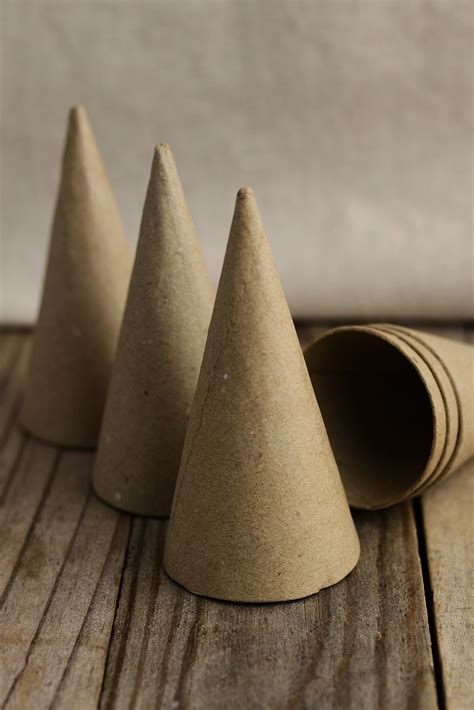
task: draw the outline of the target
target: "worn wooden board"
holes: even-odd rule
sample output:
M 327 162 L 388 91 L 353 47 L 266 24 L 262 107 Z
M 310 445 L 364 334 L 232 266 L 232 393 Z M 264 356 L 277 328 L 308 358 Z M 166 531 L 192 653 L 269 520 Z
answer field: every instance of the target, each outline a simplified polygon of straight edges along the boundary
M 442 487 L 423 499 L 422 515 L 411 503 L 376 513 L 362 512 L 354 514 L 362 545 L 361 563 L 346 580 L 303 601 L 267 605 L 232 604 L 194 597 L 169 579 L 160 566 L 167 522 L 127 515 L 109 508 L 92 496 L 89 480 L 93 454 L 61 450 L 27 436 L 17 426 L 16 417 L 28 347 L 27 334 L 1 333 L 0 346 L 0 706 L 22 710 L 49 708 L 210 708 L 434 708 L 446 701 L 450 708 L 463 707 L 469 695 L 468 683 L 459 678 L 468 661 L 468 631 L 462 630 L 464 650 L 457 641 L 465 616 L 464 608 L 469 592 L 466 565 L 469 561 L 464 525 L 460 535 L 458 506 L 469 484 L 469 471 L 452 480 L 449 536 L 443 536 L 438 508 L 443 508 Z M 453 548 L 455 553 L 456 596 L 452 597 Z M 313 337 L 316 327 L 307 325 L 302 336 Z M 426 530 L 416 529 L 423 518 Z M 457 627 L 451 628 L 454 610 Z
M 348 579 L 324 592 L 297 602 L 266 605 L 240 605 L 198 598 L 173 583 L 159 568 L 164 523 L 135 519 L 104 687 L 103 707 L 189 707 L 203 709 L 232 707 L 258 708 L 315 707 L 321 708 L 402 707 L 436 707 L 436 694 L 413 515 L 410 506 L 400 506 L 384 513 L 356 515 L 362 546 L 361 562 Z
M 474 603 L 474 461 L 470 460 L 441 486 L 426 493 L 421 500 L 421 507 L 427 559 L 427 583 L 428 604 L 432 604 L 433 620 L 434 650 L 442 679 L 442 701 L 449 710 L 468 710 L 474 706 L 474 685 L 472 677 L 474 666 L 474 640 L 473 625 Z M 450 337 L 463 338 L 472 342 L 473 330 L 449 330 Z

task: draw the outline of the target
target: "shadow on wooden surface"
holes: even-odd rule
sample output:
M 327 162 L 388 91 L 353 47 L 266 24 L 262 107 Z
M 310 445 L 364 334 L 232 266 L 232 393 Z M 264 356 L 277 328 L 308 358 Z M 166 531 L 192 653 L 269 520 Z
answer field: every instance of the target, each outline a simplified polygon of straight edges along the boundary
M 0 706 L 22 709 L 36 708 L 197 708 L 394 708 L 469 707 L 470 636 L 466 625 L 469 594 L 466 566 L 473 561 L 468 541 L 472 508 L 472 465 L 415 504 L 416 517 L 411 503 L 374 513 L 355 511 L 355 518 L 363 551 L 359 565 L 344 581 L 305 600 L 269 605 L 248 605 L 219 602 L 192 595 L 171 581 L 160 566 L 167 521 L 126 515 L 106 506 L 92 495 L 89 482 L 93 453 L 61 450 L 30 438 L 17 427 L 16 418 L 26 359 L 28 337 L 24 334 L 0 334 L 0 637 Z M 431 651 L 432 636 L 436 663 L 436 674 Z M 418 536 L 416 523 L 425 523 Z

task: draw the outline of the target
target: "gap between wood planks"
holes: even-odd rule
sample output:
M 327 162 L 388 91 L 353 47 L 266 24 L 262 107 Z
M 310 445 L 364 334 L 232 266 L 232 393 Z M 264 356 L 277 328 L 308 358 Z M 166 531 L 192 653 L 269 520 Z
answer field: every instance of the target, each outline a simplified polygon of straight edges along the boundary
M 446 710 L 446 699 L 443 681 L 442 662 L 437 629 L 433 595 L 433 590 L 429 566 L 423 516 L 420 498 L 416 498 L 412 501 L 418 544 L 418 549 L 420 560 L 423 583 L 424 593 L 428 619 L 428 623 L 431 642 L 436 690 L 439 710 Z

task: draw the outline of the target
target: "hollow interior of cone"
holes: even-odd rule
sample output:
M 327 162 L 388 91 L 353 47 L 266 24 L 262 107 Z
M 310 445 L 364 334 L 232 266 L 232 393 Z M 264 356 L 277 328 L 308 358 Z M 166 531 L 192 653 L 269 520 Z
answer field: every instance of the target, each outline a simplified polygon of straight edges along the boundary
M 372 334 L 359 331 L 341 331 L 319 341 L 308 353 L 308 365 L 313 385 L 349 502 L 354 506 L 374 508 L 386 506 L 402 498 L 423 472 L 430 455 L 433 439 L 433 413 L 428 394 L 421 378 L 414 367 L 402 353 L 389 343 Z

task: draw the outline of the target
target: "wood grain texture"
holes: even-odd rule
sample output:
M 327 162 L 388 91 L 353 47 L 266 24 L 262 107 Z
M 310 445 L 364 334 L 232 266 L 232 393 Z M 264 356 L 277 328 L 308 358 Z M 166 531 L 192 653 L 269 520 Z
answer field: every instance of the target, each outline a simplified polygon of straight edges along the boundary
M 429 597 L 427 603 L 432 603 L 437 647 L 441 669 L 443 701 L 448 710 L 468 710 L 474 704 L 474 688 L 472 678 L 474 663 L 474 633 L 472 621 L 474 602 L 474 550 L 473 546 L 474 528 L 474 461 L 470 460 L 444 483 L 426 493 L 421 501 L 429 576 L 427 583 Z M 461 331 L 449 330 L 449 336 L 472 341 L 472 330 Z
M 26 371 L 27 361 L 30 348 L 30 337 L 24 333 L 9 332 L 5 333 L 0 332 L 0 506 L 7 493 L 8 488 L 26 440 L 25 436 L 17 426 L 16 419 L 19 409 L 21 397 L 21 390 Z
M 112 547 L 117 544 L 117 529 L 120 515 L 91 497 L 89 481 L 91 454 L 60 453 L 53 464 L 34 517 L 19 552 L 1 600 L 0 621 L 4 642 L 0 650 L 0 697 L 5 706 L 13 708 L 48 707 L 63 680 L 71 656 L 85 640 L 80 636 L 90 611 L 98 587 L 107 568 L 108 582 L 115 590 L 92 643 L 93 650 L 102 647 L 102 669 L 105 659 L 114 612 L 117 580 L 120 575 L 121 559 L 113 567 L 108 563 Z M 97 701 L 102 679 L 101 667 L 96 664 L 93 669 L 99 674 L 95 682 L 88 677 L 90 696 Z M 119 531 L 123 550 L 125 545 L 125 535 Z
M 442 676 L 445 704 L 448 710 L 467 710 L 473 707 L 474 697 L 472 674 L 474 666 L 474 636 L 472 622 L 474 602 L 473 595 L 474 582 L 473 578 L 474 562 L 473 538 L 474 532 L 474 464 L 471 460 L 443 484 L 427 492 L 422 498 L 422 508 L 429 572 L 429 588 L 431 592 Z
M 18 348 L 18 338 L 26 345 L 25 337 L 6 338 L 9 346 L 3 350 L 4 337 L 0 335 L 1 364 L 10 369 L 5 385 L 8 397 L 1 399 L 0 422 L 5 422 L 1 463 L 0 540 L 0 705 L 10 708 L 45 708 L 53 705 L 70 708 L 96 707 L 99 700 L 128 536 L 129 519 L 92 497 L 90 486 L 91 453 L 65 451 L 36 440 L 23 433 L 9 414 L 17 409 L 24 363 L 23 348 Z
M 413 515 L 409 505 L 379 513 L 362 513 L 355 516 L 362 544 L 361 563 L 345 581 L 304 600 L 280 604 L 248 605 L 220 602 L 194 596 L 172 582 L 160 568 L 160 551 L 164 535 L 163 522 L 138 520 L 134 523 L 102 699 L 102 708 L 152 707 L 211 709 L 231 707 L 248 708 L 316 707 L 321 708 L 436 708 L 436 694 Z
M 472 641 L 466 622 L 471 602 L 468 569 L 473 560 L 467 541 L 472 507 L 472 464 L 423 498 L 421 507 L 424 530 L 417 530 L 412 503 L 384 511 L 354 513 L 362 547 L 361 560 L 355 571 L 339 584 L 302 601 L 267 605 L 232 604 L 196 597 L 171 581 L 160 566 L 167 521 L 126 515 L 102 504 L 91 493 L 89 481 L 93 454 L 63 450 L 31 438 L 17 427 L 16 418 L 29 343 L 28 335 L 0 332 L 0 707 L 26 709 L 150 708 L 212 710 L 216 708 L 434 708 L 444 702 L 453 709 L 468 707 L 471 693 L 469 677 Z M 323 324 L 306 324 L 302 331 L 307 340 L 326 328 Z M 441 671 L 434 673 L 428 612 Z M 424 564 L 425 580 L 419 557 L 419 541 Z

